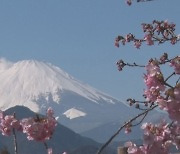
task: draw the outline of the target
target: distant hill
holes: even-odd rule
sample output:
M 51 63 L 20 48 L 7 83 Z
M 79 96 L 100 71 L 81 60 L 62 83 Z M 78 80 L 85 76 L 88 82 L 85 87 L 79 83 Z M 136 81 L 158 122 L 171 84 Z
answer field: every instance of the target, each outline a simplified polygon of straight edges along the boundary
M 88 137 L 97 141 L 98 142 L 103 143 L 107 141 L 119 128 L 122 124 L 123 123 L 114 122 L 110 122 L 112 123 L 108 123 L 100 126 L 89 131 L 87 131 L 80 134 L 87 137 Z M 124 141 L 137 139 L 141 139 L 143 134 L 141 129 L 137 126 L 132 129 L 132 133 L 126 134 L 125 135 L 124 130 L 121 131 L 119 135 L 117 135 L 117 137 L 113 140 L 116 141 L 120 141 L 118 142 L 122 141 L 122 142 Z
M 82 154 L 80 153 L 85 154 L 96 154 L 96 153 L 98 150 L 97 146 L 93 146 L 92 145 L 88 146 L 82 146 L 74 150 L 67 154 Z M 103 154 L 117 154 L 117 149 L 116 151 L 117 147 L 113 148 L 109 148 L 109 146 L 107 149 L 106 147 L 102 153 Z
M 78 150 L 78 154 L 94 154 L 94 151 L 98 149 L 100 145 L 100 144 L 91 139 L 87 138 L 88 137 L 83 137 L 64 126 L 58 123 L 55 133 L 53 135 L 52 139 L 47 142 L 49 147 L 53 148 L 55 154 L 60 154 L 65 151 L 71 154 L 75 154 Z M 29 141 L 26 139 L 26 135 L 21 133 L 17 133 L 17 137 L 19 150 L 19 154 L 45 154 L 47 153 L 43 144 L 42 143 L 38 143 L 35 141 Z M 28 117 L 32 116 L 31 117 L 35 115 L 35 113 L 28 109 L 28 108 L 20 106 L 16 106 L 5 111 L 5 114 L 11 114 L 15 112 L 17 118 Z M 0 149 L 4 148 L 5 146 L 9 151 L 10 153 L 14 153 L 13 148 L 13 138 L 0 135 Z M 94 150 L 93 153 L 91 153 L 92 148 Z M 85 147 L 90 147 L 88 148 L 83 148 Z M 79 150 L 82 149 L 84 150 Z
M 84 132 L 80 133 L 83 136 L 85 136 L 94 140 L 98 142 L 103 143 L 107 141 L 119 128 L 120 127 L 124 124 L 122 121 L 123 120 L 116 121 L 107 123 L 100 126 Z M 113 141 L 124 142 L 130 140 L 141 140 L 143 136 L 143 132 L 141 128 L 141 124 L 137 126 L 132 128 L 132 132 L 126 135 L 123 129 L 116 137 Z M 143 122 L 149 122 L 158 123 L 163 119 L 167 120 L 169 119 L 167 114 L 161 113 L 163 112 L 154 111 L 150 111 L 152 112 L 148 115 L 146 117 Z M 135 122 L 133 123 L 138 123 L 138 120 Z M 141 120 L 141 118 L 138 119 Z M 127 120 L 129 120 L 128 118 Z M 125 123 L 125 120 L 124 121 Z

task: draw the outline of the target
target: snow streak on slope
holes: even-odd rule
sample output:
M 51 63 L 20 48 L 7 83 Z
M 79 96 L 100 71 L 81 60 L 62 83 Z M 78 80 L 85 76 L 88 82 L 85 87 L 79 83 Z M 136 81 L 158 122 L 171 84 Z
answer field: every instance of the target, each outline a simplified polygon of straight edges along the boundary
M 75 108 L 72 108 L 63 113 L 67 118 L 72 119 L 84 116 L 86 116 L 86 113 L 83 112 Z
M 85 98 L 94 102 L 94 103 L 98 103 L 98 100 L 103 100 L 111 104 L 115 103 L 108 97 L 106 95 L 99 92 L 93 88 L 78 81 L 59 68 L 48 63 L 41 62 L 34 60 L 28 60 L 20 61 L 16 63 L 7 62 L 6 60 L 2 59 L 0 62 L 0 100 L 1 100 L 0 104 L 0 108 L 4 110 L 8 108 L 12 107 L 16 105 L 23 105 L 28 107 L 32 110 L 38 112 L 39 110 L 39 106 L 37 102 L 42 96 L 46 101 L 47 103 L 50 102 L 60 103 L 60 98 L 61 100 L 60 94 L 64 90 L 72 91 Z

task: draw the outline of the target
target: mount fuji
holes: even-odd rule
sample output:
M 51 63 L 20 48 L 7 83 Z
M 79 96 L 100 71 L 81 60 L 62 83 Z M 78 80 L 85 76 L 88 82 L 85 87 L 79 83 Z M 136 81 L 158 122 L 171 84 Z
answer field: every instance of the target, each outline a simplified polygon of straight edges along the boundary
M 19 105 L 27 107 L 33 111 L 39 113 L 44 114 L 46 109 L 49 107 L 53 108 L 56 116 L 59 117 L 58 121 L 62 124 L 66 126 L 79 133 L 86 132 L 90 130 L 108 123 L 116 121 L 121 121 L 122 123 L 127 120 L 134 115 L 137 114 L 137 110 L 131 108 L 125 104 L 120 101 L 115 99 L 110 96 L 99 91 L 92 87 L 77 80 L 61 69 L 49 63 L 42 62 L 34 60 L 26 60 L 15 62 L 17 63 L 10 62 L 4 59 L 0 59 L 0 109 L 5 110 L 15 106 Z

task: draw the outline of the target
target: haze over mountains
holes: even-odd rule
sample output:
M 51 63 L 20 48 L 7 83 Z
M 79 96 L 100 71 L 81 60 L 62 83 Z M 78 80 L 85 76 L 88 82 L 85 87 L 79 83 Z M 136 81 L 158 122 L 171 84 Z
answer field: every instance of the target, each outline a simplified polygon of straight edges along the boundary
M 103 126 L 108 123 L 115 122 L 121 124 L 137 113 L 137 110 L 131 108 L 127 105 L 99 91 L 92 87 L 77 80 L 61 69 L 49 63 L 42 62 L 34 60 L 27 60 L 19 61 L 15 63 L 10 62 L 4 59 L 0 59 L 0 109 L 3 110 L 13 107 L 17 105 L 21 105 L 27 107 L 33 111 L 43 114 L 45 113 L 45 111 L 49 106 L 53 108 L 57 117 L 59 117 L 59 122 L 64 125 L 79 133 L 87 132 L 93 129 Z

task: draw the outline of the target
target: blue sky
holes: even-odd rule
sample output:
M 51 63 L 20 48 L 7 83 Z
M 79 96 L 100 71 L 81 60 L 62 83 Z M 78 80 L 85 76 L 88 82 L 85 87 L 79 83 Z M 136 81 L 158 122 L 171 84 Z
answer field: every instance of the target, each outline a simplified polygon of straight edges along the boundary
M 180 34 L 180 22 L 179 18 L 180 10 L 180 0 L 157 0 L 152 2 L 142 3 L 135 3 L 130 7 L 125 4 L 124 0 L 15 0 L 0 0 L 0 56 L 14 62 L 26 59 L 34 59 L 49 62 L 63 69 L 76 78 L 112 96 L 121 100 L 125 100 L 129 97 L 140 98 L 142 94 L 144 84 L 142 80 L 142 76 L 143 69 L 136 69 L 128 68 L 122 72 L 118 72 L 115 64 L 118 59 L 123 59 L 130 62 L 145 63 L 151 57 L 159 56 L 165 52 L 170 52 L 172 56 L 180 53 L 179 48 L 179 43 L 173 46 L 168 43 L 163 45 L 150 47 L 145 45 L 139 50 L 135 49 L 132 45 L 128 45 L 118 48 L 114 48 L 114 40 L 116 36 L 120 34 L 124 35 L 131 32 L 140 37 L 143 35 L 140 24 L 144 22 L 149 23 L 154 19 L 161 20 L 168 20 L 177 24 L 176 33 Z

